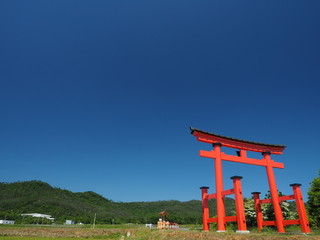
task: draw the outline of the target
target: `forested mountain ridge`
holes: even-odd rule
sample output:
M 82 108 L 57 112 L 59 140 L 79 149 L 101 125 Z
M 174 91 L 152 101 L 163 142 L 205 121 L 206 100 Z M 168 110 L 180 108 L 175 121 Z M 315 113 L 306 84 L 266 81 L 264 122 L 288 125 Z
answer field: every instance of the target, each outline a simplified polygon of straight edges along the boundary
M 97 223 L 155 223 L 159 217 L 158 213 L 162 211 L 168 211 L 168 220 L 180 223 L 200 223 L 202 210 L 201 205 L 201 201 L 197 200 L 182 202 L 173 200 L 167 201 L 143 202 L 114 202 L 92 191 L 76 193 L 51 186 L 47 183 L 39 181 L 25 181 L 27 182 L 0 183 L 0 219 L 5 219 L 16 220 L 16 222 L 28 221 L 20 216 L 24 213 L 39 213 L 51 215 L 57 223 L 63 223 L 67 218 L 77 222 L 88 223 L 92 223 L 94 214 L 97 213 Z M 233 199 L 225 198 L 227 212 L 231 213 L 234 208 L 234 203 Z M 215 205 L 212 200 L 210 203 L 212 211 Z

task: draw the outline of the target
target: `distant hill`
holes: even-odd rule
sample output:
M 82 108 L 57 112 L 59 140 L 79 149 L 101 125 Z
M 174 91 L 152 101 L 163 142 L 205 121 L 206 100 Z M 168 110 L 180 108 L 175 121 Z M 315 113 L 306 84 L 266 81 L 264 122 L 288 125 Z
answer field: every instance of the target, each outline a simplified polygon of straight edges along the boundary
M 4 183 L 0 183 L 0 219 L 5 219 L 16 220 L 17 223 L 30 223 L 36 221 L 34 218 L 25 218 L 20 215 L 24 213 L 39 213 L 51 215 L 57 223 L 63 223 L 67 219 L 84 223 L 92 223 L 95 212 L 97 215 L 97 223 L 155 223 L 159 217 L 158 213 L 166 210 L 169 214 L 167 218 L 171 221 L 184 224 L 191 223 L 201 223 L 201 216 L 202 210 L 201 205 L 201 201 L 197 200 L 182 202 L 173 200 L 167 201 L 143 202 L 115 202 L 91 191 L 79 193 L 75 193 L 70 191 L 52 187 L 47 183 L 39 181 L 25 181 L 27 182 Z M 225 201 L 228 216 L 231 214 L 234 208 L 234 200 L 226 197 Z M 214 199 L 210 204 L 211 211 L 215 211 Z

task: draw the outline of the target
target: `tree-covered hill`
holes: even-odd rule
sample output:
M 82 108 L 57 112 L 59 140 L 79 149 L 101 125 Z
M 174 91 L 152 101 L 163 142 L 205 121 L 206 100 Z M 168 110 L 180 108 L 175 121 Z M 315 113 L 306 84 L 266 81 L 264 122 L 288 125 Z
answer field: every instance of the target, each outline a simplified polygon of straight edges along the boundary
M 34 219 L 25 219 L 20 215 L 26 213 L 39 213 L 51 215 L 57 223 L 63 223 L 67 218 L 78 222 L 87 223 L 91 223 L 96 212 L 97 217 L 97 223 L 155 223 L 159 217 L 158 212 L 165 211 L 169 212 L 168 220 L 180 223 L 201 223 L 201 201 L 197 200 L 182 202 L 173 200 L 167 201 L 143 202 L 114 202 L 96 193 L 92 192 L 74 193 L 70 191 L 52 187 L 47 183 L 39 181 L 26 181 L 28 182 L 0 183 L 0 219 L 5 219 L 16 220 L 16 222 L 26 222 L 34 221 Z M 233 211 L 234 207 L 234 203 L 233 199 L 225 198 L 227 213 L 229 216 Z M 213 201 L 209 202 L 213 213 L 215 210 L 215 205 Z

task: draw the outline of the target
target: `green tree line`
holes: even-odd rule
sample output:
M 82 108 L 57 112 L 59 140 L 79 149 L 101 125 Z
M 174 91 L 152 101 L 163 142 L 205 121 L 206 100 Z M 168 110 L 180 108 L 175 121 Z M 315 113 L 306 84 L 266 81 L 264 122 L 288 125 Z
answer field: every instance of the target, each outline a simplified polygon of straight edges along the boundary
M 175 201 L 135 202 L 115 202 L 91 191 L 80 193 L 76 193 L 66 190 L 55 188 L 44 182 L 38 181 L 25 181 L 27 182 L 4 183 L 0 183 L 0 219 L 14 220 L 18 223 L 47 223 L 46 220 L 23 217 L 21 214 L 32 213 L 38 213 L 52 215 L 56 223 L 64 223 L 67 218 L 78 223 L 83 223 L 87 224 L 92 223 L 94 214 L 97 214 L 97 223 L 105 224 L 130 223 L 156 223 L 160 217 L 159 212 L 166 211 L 169 213 L 168 220 L 182 224 L 201 223 L 201 216 L 202 212 L 201 201 L 195 200 L 185 202 Z M 231 214 L 235 202 L 230 198 L 226 198 L 226 208 L 228 213 Z M 213 212 L 215 210 L 215 204 L 213 199 L 210 203 Z
M 40 181 L 25 181 L 27 182 L 4 183 L 0 183 L 0 219 L 14 220 L 18 223 L 33 223 L 44 224 L 51 223 L 50 220 L 21 216 L 21 214 L 30 213 L 39 213 L 51 215 L 55 219 L 55 223 L 64 223 L 67 218 L 77 223 L 92 224 L 95 213 L 97 214 L 97 224 L 109 224 L 132 223 L 144 224 L 145 223 L 156 223 L 160 216 L 157 214 L 162 211 L 168 211 L 168 221 L 184 224 L 202 224 L 202 212 L 201 201 L 197 200 L 182 202 L 173 200 L 167 201 L 139 202 L 115 202 L 91 191 L 79 193 L 75 193 L 67 190 L 52 187 L 47 183 Z M 314 179 L 308 192 L 309 198 L 307 205 L 310 221 L 313 226 L 319 226 L 320 222 L 320 171 L 319 176 Z M 245 199 L 245 206 L 247 222 L 248 226 L 255 226 L 256 224 L 254 207 L 252 199 Z M 281 206 L 284 214 L 285 219 L 293 219 L 297 218 L 294 202 L 282 202 Z M 225 197 L 225 203 L 227 216 L 235 215 L 234 199 Z M 274 220 L 272 204 L 265 204 L 263 210 L 265 220 Z M 209 203 L 211 217 L 216 214 L 216 207 L 215 200 L 210 200 Z M 264 197 L 271 198 L 268 194 Z

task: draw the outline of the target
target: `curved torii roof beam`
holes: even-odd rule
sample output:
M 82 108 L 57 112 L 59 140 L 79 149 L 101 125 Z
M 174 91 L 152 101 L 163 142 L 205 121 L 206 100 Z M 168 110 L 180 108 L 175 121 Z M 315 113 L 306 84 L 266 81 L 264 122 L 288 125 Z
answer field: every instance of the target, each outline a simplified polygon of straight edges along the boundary
M 284 149 L 287 147 L 285 145 L 281 145 L 262 143 L 251 141 L 244 140 L 220 135 L 208 132 L 198 129 L 191 127 L 190 126 L 191 134 L 192 134 L 196 137 L 198 141 L 204 142 L 212 144 L 217 143 L 221 143 L 222 146 L 238 149 L 239 149 L 257 152 L 269 152 L 272 154 L 282 154 Z

